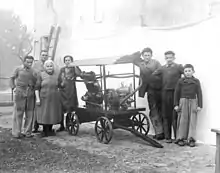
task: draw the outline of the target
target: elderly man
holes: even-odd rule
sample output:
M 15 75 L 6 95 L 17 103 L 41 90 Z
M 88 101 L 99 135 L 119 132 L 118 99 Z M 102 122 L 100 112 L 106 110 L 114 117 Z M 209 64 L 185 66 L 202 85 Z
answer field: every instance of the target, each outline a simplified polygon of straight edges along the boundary
M 148 105 L 150 110 L 150 114 L 149 114 L 153 127 L 155 131 L 155 135 L 154 138 L 158 140 L 160 140 L 164 139 L 164 135 L 162 122 L 161 107 L 161 80 L 158 76 L 154 76 L 151 74 L 157 70 L 157 69 L 161 67 L 161 65 L 158 60 L 152 59 L 152 57 L 153 51 L 149 48 L 144 48 L 137 58 L 134 59 L 134 64 L 138 66 L 140 69 L 140 76 L 143 82 L 143 83 L 139 91 L 139 97 L 144 97 L 146 92 L 147 93 Z
M 41 72 L 45 70 L 44 68 L 44 64 L 47 59 L 48 59 L 48 55 L 47 51 L 43 51 L 45 50 L 41 51 L 40 56 L 40 60 L 35 63 L 34 62 L 33 68 L 36 72 L 38 76 L 40 73 Z M 40 131 L 38 131 L 39 127 L 39 123 L 38 125 L 36 118 L 36 113 L 35 111 L 34 122 L 34 128 L 33 133 L 36 133 Z

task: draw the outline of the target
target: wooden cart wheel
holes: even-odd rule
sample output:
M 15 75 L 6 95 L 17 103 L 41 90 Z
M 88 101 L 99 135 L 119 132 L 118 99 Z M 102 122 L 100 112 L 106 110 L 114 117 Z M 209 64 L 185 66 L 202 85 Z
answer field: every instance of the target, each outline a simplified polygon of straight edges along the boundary
M 111 122 L 108 118 L 104 117 L 99 117 L 96 122 L 95 125 L 95 130 L 96 136 L 99 142 L 106 144 L 107 144 L 111 141 L 113 133 L 112 123 Z
M 143 113 L 138 112 L 137 114 L 131 117 L 132 123 L 132 128 L 137 131 L 146 136 L 148 134 L 150 127 L 150 122 L 147 116 Z
M 71 114 L 68 127 L 68 131 L 70 135 L 75 135 L 73 136 L 77 135 L 79 128 L 79 121 L 78 117 L 75 113 L 71 113 Z

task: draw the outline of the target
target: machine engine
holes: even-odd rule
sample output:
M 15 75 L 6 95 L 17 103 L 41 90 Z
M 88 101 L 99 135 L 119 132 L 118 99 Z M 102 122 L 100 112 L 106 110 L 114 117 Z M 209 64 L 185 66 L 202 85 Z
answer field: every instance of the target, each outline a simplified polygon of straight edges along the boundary
M 81 99 L 86 102 L 86 108 L 102 108 L 102 104 L 103 102 L 104 96 L 102 92 L 101 86 L 100 86 L 98 81 L 94 72 L 90 71 L 92 72 L 83 72 L 82 75 L 82 79 L 84 79 L 87 90 L 87 92 L 83 95 Z M 108 107 L 109 110 L 127 110 L 130 106 L 131 108 L 131 103 L 134 102 L 134 101 L 130 95 L 132 94 L 132 86 L 127 86 L 122 83 L 120 87 L 116 89 L 106 89 L 106 103 Z M 122 104 L 121 102 L 126 98 L 127 98 Z
M 94 72 L 90 71 L 92 72 L 83 72 L 82 75 L 82 79 L 86 80 L 85 81 L 85 83 L 87 90 L 87 92 L 83 95 L 81 99 L 86 102 L 86 107 L 89 108 L 101 108 L 101 105 L 103 101 L 103 94 L 101 88 Z
M 132 86 L 127 86 L 122 83 L 120 88 L 119 86 L 119 88 L 115 90 L 116 89 L 107 89 L 107 103 L 110 111 L 111 110 L 127 110 L 130 106 L 131 108 L 131 103 L 134 102 L 134 101 L 130 95 L 132 94 Z M 122 104 L 121 102 L 127 97 L 127 98 Z

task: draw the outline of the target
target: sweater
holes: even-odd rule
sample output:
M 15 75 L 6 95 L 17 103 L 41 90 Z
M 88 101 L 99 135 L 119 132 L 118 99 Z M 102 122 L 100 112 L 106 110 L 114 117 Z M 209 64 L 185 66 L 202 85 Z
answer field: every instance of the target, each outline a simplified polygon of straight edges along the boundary
M 153 75 L 160 76 L 161 76 L 162 80 L 162 89 L 165 90 L 175 90 L 176 85 L 178 81 L 181 77 L 181 76 L 183 73 L 183 66 L 179 64 L 174 63 L 170 65 L 165 65 L 160 68 L 153 73 Z
M 188 78 L 184 77 L 184 78 L 179 79 L 178 83 L 177 83 L 174 95 L 174 105 L 177 106 L 179 105 L 179 102 L 180 98 L 195 99 L 197 98 L 198 100 L 198 105 L 201 109 L 203 105 L 202 100 L 202 92 L 200 83 L 199 79 L 198 79 L 194 77 Z
M 158 60 L 152 59 L 148 61 L 150 62 L 145 62 L 144 60 L 140 58 L 141 54 L 139 57 L 135 59 L 134 64 L 140 68 L 140 76 L 142 80 L 143 83 L 139 90 L 139 97 L 144 97 L 145 93 L 149 91 L 150 90 L 160 90 L 161 88 L 161 81 L 160 77 L 156 76 L 153 76 L 152 73 L 161 67 L 161 65 Z

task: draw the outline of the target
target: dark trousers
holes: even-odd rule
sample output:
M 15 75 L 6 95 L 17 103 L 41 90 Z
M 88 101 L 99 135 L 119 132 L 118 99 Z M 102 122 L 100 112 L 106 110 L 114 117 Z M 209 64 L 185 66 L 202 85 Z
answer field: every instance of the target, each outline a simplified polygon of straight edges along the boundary
M 37 120 L 35 120 L 34 123 L 34 130 L 38 130 L 39 128 L 39 123 L 38 125 Z
M 164 131 L 163 130 L 162 118 L 161 111 L 162 107 L 161 90 L 157 90 L 149 89 L 147 93 L 148 104 L 150 112 L 149 115 L 150 118 L 156 135 L 161 134 L 163 134 Z
M 60 124 L 60 127 L 63 128 L 64 128 L 64 114 L 63 112 L 62 117 Z
M 48 135 L 48 133 L 52 132 L 52 129 L 53 125 L 45 124 L 43 124 L 43 132 Z
M 171 136 L 172 128 L 173 126 L 174 136 L 176 138 L 177 120 L 177 114 L 174 110 L 174 90 L 163 90 L 162 93 L 162 111 L 163 125 L 165 137 L 167 139 L 171 139 Z

